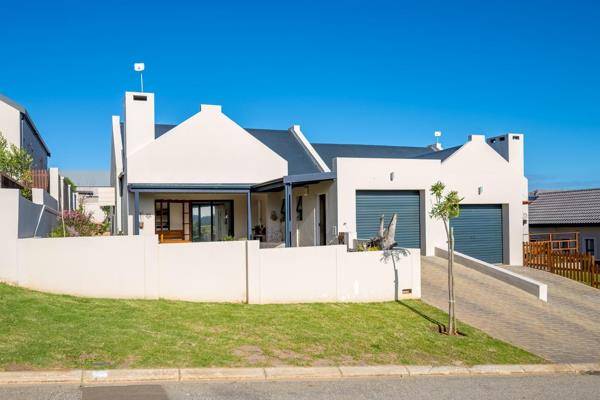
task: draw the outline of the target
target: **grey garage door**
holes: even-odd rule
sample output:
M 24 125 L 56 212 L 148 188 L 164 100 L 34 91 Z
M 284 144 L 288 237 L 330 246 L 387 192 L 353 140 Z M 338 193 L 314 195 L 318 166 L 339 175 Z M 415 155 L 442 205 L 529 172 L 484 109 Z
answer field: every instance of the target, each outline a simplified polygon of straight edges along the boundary
M 455 245 L 456 251 L 490 263 L 503 263 L 503 240 L 502 217 L 502 205 L 460 205 L 460 217 L 451 220 L 451 225 L 454 229 Z
M 395 239 L 400 247 L 415 248 L 421 248 L 420 239 L 420 196 L 418 191 L 356 191 L 356 215 L 357 233 L 358 239 L 365 240 L 373 237 L 378 233 L 380 215 L 384 214 L 386 228 L 393 214 L 397 213 L 398 218 Z

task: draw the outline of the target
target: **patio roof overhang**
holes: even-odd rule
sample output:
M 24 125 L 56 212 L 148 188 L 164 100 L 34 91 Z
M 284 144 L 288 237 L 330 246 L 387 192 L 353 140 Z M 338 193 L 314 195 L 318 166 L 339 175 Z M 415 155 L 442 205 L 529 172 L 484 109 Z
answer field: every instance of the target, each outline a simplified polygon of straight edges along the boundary
M 129 192 L 137 192 L 148 193 L 152 192 L 175 193 L 246 193 L 250 191 L 252 186 L 251 184 L 206 184 L 184 183 L 153 183 L 149 184 L 145 183 L 133 183 L 128 185 Z
M 336 179 L 336 172 L 325 172 L 323 173 L 316 173 L 293 175 L 286 176 L 267 182 L 256 184 L 222 184 L 214 183 L 210 184 L 188 183 L 133 183 L 128 185 L 128 190 L 134 194 L 134 233 L 139 235 L 139 193 L 146 193 L 245 193 L 247 198 L 247 212 L 248 238 L 252 240 L 251 225 L 251 192 L 265 192 L 284 191 L 284 199 L 286 212 L 285 223 L 285 239 L 286 247 L 291 247 L 291 233 L 292 223 L 291 219 L 292 189 L 294 185 L 304 185 L 317 183 L 325 181 L 332 181 Z
M 336 172 L 327 172 L 325 173 L 317 173 L 293 175 L 286 176 L 270 181 L 258 184 L 252 186 L 251 191 L 254 192 L 267 192 L 284 190 L 285 185 L 304 185 L 318 183 L 323 181 L 336 180 Z

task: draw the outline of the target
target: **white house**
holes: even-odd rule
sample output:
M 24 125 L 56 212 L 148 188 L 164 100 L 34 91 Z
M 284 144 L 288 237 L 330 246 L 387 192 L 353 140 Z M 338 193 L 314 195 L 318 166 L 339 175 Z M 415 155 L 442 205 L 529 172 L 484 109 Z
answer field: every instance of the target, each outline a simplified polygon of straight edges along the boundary
M 6 139 L 9 144 L 12 144 L 19 148 L 24 148 L 32 157 L 33 163 L 33 169 L 42 170 L 46 169 L 48 165 L 48 159 L 50 152 L 47 146 L 26 109 L 15 101 L 5 96 L 0 94 L 0 132 Z
M 154 94 L 126 92 L 124 117 L 112 117 L 112 185 L 115 189 L 115 214 L 114 233 L 159 235 L 161 242 L 212 241 L 243 237 L 260 239 L 264 247 L 274 247 L 281 243 L 287 246 L 309 246 L 346 243 L 353 247 L 354 239 L 368 239 L 376 233 L 380 214 L 384 214 L 387 222 L 394 213 L 398 214 L 396 239 L 400 247 L 420 248 L 423 255 L 433 255 L 435 247 L 445 247 L 446 239 L 442 223 L 428 217 L 433 202 L 429 190 L 432 184 L 440 180 L 463 197 L 461 216 L 453 222 L 457 250 L 483 260 L 496 263 L 521 264 L 523 235 L 527 232 L 527 181 L 524 175 L 523 135 L 511 133 L 488 139 L 481 135 L 471 135 L 465 144 L 443 150 L 435 146 L 413 147 L 328 144 L 311 144 L 296 124 L 286 130 L 246 129 L 235 123 L 223 113 L 220 106 L 202 105 L 199 112 L 178 125 L 157 124 L 154 115 Z
M 104 209 L 108 207 L 109 215 L 112 215 L 112 210 L 115 204 L 115 193 L 114 188 L 111 184 L 110 171 L 94 170 L 73 170 L 67 171 L 61 170 L 61 174 L 68 177 L 76 186 L 75 192 L 77 200 L 77 206 L 81 205 L 84 212 L 92 214 L 92 220 L 96 223 L 103 223 L 107 216 Z

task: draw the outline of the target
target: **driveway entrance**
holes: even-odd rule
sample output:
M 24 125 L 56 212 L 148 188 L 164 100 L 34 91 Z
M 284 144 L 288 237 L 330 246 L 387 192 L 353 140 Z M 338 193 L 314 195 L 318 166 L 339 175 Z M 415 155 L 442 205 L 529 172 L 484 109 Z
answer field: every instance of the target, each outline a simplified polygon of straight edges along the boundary
M 456 316 L 459 320 L 480 329 L 493 336 L 522 348 L 553 362 L 600 362 L 600 290 L 547 272 L 521 267 L 506 267 L 511 271 L 533 278 L 548 285 L 548 303 L 543 302 L 517 288 L 455 263 Z M 447 310 L 447 260 L 435 257 L 422 257 L 422 297 L 424 301 L 443 310 Z

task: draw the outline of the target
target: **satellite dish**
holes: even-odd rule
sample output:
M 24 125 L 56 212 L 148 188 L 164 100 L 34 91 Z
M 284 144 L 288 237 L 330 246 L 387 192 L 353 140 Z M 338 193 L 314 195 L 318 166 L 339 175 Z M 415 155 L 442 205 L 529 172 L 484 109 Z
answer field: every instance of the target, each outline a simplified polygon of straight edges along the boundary
M 438 138 L 442 136 L 442 132 L 440 131 L 435 131 L 434 134 L 434 136 Z

